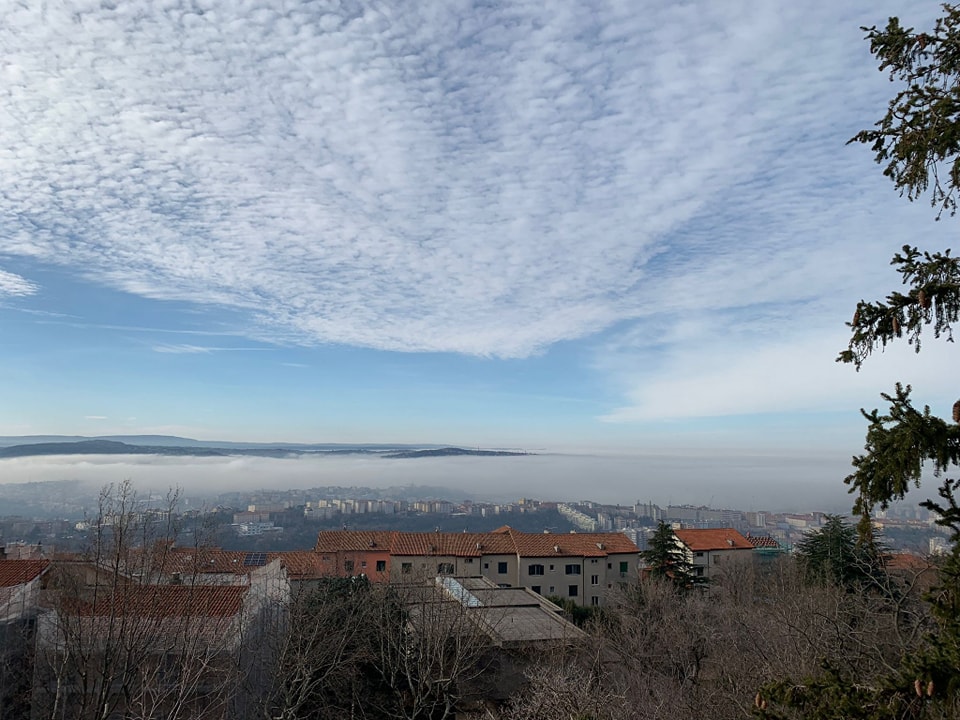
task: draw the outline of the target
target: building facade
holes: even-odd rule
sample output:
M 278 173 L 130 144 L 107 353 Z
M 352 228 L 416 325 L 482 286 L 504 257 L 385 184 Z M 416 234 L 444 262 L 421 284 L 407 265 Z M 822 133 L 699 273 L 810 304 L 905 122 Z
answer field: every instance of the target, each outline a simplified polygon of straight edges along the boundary
M 638 570 L 638 548 L 628 537 L 621 533 L 571 533 L 566 535 L 545 533 L 523 533 L 506 526 L 490 533 L 429 533 L 326 531 L 319 533 L 315 552 L 323 559 L 330 575 L 348 576 L 362 574 L 379 581 L 402 582 L 432 576 L 483 577 L 502 588 L 528 588 L 539 594 L 567 599 L 584 606 L 603 606 L 613 589 L 636 578 Z

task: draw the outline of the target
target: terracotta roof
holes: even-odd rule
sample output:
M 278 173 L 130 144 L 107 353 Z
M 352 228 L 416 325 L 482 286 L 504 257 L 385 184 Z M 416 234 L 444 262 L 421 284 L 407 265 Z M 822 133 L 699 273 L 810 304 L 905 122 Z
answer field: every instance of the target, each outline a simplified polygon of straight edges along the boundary
M 320 578 L 330 574 L 327 564 L 323 563 L 321 555 L 314 551 L 285 551 L 267 553 L 268 561 L 279 560 L 290 578 L 300 580 L 312 578 Z
M 24 584 L 35 579 L 43 573 L 49 565 L 49 560 L 1 560 L 0 565 L 0 587 L 11 587 Z
M 936 569 L 936 566 L 928 560 L 920 556 L 907 552 L 898 552 L 889 554 L 884 557 L 884 564 L 888 570 L 911 571 L 917 571 L 919 572 L 932 569 Z
M 516 550 L 509 535 L 490 533 L 409 533 L 397 532 L 391 550 L 391 555 L 406 556 L 421 556 L 438 555 L 464 557 L 479 557 L 485 554 L 516 554 Z
M 751 544 L 754 548 L 772 548 L 779 549 L 780 546 L 776 539 L 770 536 L 757 536 L 753 535 L 748 532 L 745 537 Z
M 196 547 L 171 548 L 156 559 L 157 569 L 164 574 L 180 573 L 184 575 L 199 574 L 230 574 L 243 575 L 248 573 L 254 568 L 243 563 L 248 553 L 241 551 L 226 551 L 218 548 Z
M 637 554 L 638 548 L 624 533 L 574 533 L 562 534 L 540 533 L 523 533 L 510 529 L 510 536 L 514 541 L 517 553 L 524 557 L 562 557 L 571 556 L 594 557 L 605 557 L 609 554 L 620 553 Z
M 720 529 L 678 529 L 673 531 L 676 537 L 692 551 L 703 551 L 741 549 L 751 549 L 755 548 L 743 535 L 733 528 L 722 528 Z
M 465 557 L 479 557 L 483 555 L 519 555 L 527 557 L 604 557 L 612 553 L 637 553 L 639 548 L 623 533 L 573 533 L 567 534 L 523 533 L 505 526 L 491 533 L 428 533 L 337 531 L 320 531 L 315 552 L 357 552 L 381 550 L 395 556 L 426 556 L 435 555 Z
M 112 595 L 93 602 L 82 602 L 77 609 L 83 616 L 98 616 L 111 614 L 150 617 L 232 617 L 241 611 L 244 597 L 248 590 L 247 586 L 143 585 L 120 590 Z
M 365 551 L 389 550 L 395 531 L 360 531 L 337 530 L 333 531 L 320 531 L 314 551 L 319 552 Z

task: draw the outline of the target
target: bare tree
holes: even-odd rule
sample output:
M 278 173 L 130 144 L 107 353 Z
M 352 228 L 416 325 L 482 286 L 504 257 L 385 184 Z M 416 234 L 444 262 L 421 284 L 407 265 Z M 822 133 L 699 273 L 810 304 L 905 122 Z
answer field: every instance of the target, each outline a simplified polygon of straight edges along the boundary
M 469 606 L 447 593 L 436 583 L 427 581 L 399 586 L 376 586 L 377 600 L 371 604 L 375 626 L 372 665 L 380 680 L 381 692 L 373 694 L 378 706 L 371 708 L 385 716 L 414 720 L 421 718 L 440 720 L 453 717 L 461 706 L 472 698 L 471 686 L 479 680 L 489 666 L 492 628 L 486 628 L 471 615 Z
M 265 626 L 259 642 L 250 645 L 246 692 L 256 700 L 251 703 L 257 714 L 270 720 L 288 720 L 312 718 L 338 718 L 354 715 L 362 705 L 363 667 L 371 661 L 371 620 L 376 616 L 371 604 L 379 599 L 364 578 L 328 578 L 315 589 L 298 594 L 289 604 L 274 605 L 270 623 Z
M 81 558 L 60 564 L 52 571 L 45 600 L 48 610 L 39 617 L 37 663 L 34 681 L 34 717 L 106 719 L 117 713 L 134 718 L 213 717 L 223 715 L 234 681 L 228 656 L 235 650 L 245 629 L 249 588 L 159 584 L 153 583 L 176 536 L 175 517 L 177 494 L 171 492 L 162 511 L 149 511 L 138 500 L 130 482 L 103 489 L 96 517 L 90 522 L 91 547 Z

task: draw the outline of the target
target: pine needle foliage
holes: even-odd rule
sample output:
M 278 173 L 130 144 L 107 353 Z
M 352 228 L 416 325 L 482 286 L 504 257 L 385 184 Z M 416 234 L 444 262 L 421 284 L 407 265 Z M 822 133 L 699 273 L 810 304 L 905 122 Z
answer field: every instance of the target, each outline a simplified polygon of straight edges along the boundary
M 645 573 L 648 577 L 671 582 L 677 589 L 686 589 L 692 587 L 695 581 L 691 564 L 687 561 L 685 553 L 671 527 L 661 521 L 654 533 L 649 539 L 647 549 L 639 554 L 646 567 Z
M 858 133 L 848 142 L 869 144 L 885 176 L 911 201 L 928 195 L 937 218 L 956 214 L 960 172 L 960 5 L 944 4 L 931 32 L 917 32 L 891 17 L 885 28 L 862 27 L 881 69 L 899 86 L 884 115 L 872 128 Z M 938 523 L 951 531 L 951 549 L 940 569 L 937 583 L 926 596 L 936 625 L 918 649 L 905 651 L 898 665 L 879 675 L 862 676 L 857 671 L 824 665 L 819 675 L 797 682 L 787 679 L 768 684 L 756 695 L 755 715 L 766 718 L 895 720 L 960 717 L 960 507 L 957 502 L 960 480 L 943 477 L 939 490 L 940 500 L 920 503 L 939 516 Z M 868 422 L 865 452 L 853 458 L 854 472 L 844 480 L 856 496 L 854 511 L 862 516 L 858 531 L 860 547 L 874 547 L 870 515 L 876 506 L 884 508 L 919 484 L 925 468 L 940 477 L 960 465 L 960 401 L 954 404 L 952 423 L 912 404 L 909 385 L 897 384 L 894 393 L 881 395 L 890 407 L 885 413 L 861 411 Z M 906 290 L 892 292 L 883 300 L 859 303 L 850 324 L 851 340 L 836 360 L 853 364 L 858 368 L 875 351 L 905 337 L 918 353 L 924 331 L 953 342 L 952 330 L 960 315 L 960 261 L 947 249 L 942 252 L 923 252 L 909 244 L 892 259 Z M 836 580 L 845 581 L 845 569 L 823 561 L 823 549 L 812 542 L 800 550 L 808 555 L 808 562 Z M 843 546 L 849 548 L 850 529 L 839 534 Z

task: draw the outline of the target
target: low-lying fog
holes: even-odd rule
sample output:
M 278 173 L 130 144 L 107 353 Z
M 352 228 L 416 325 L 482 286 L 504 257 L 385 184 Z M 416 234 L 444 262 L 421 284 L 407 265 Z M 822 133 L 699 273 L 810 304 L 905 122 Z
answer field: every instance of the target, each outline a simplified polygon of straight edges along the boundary
M 550 500 L 592 500 L 607 503 L 630 504 L 638 500 L 662 505 L 687 503 L 717 507 L 779 511 L 818 510 L 848 512 L 851 503 L 841 479 L 849 473 L 849 455 L 822 457 L 768 454 L 717 454 L 608 456 L 547 454 L 515 457 L 455 457 L 404 459 L 350 456 L 279 459 L 251 457 L 49 456 L 0 460 L 1 483 L 78 480 L 98 486 L 130 478 L 143 491 L 164 492 L 171 487 L 181 487 L 188 496 L 260 489 L 284 489 L 335 486 L 385 487 L 410 484 L 447 487 L 454 493 L 450 499 L 507 500 L 529 497 Z

